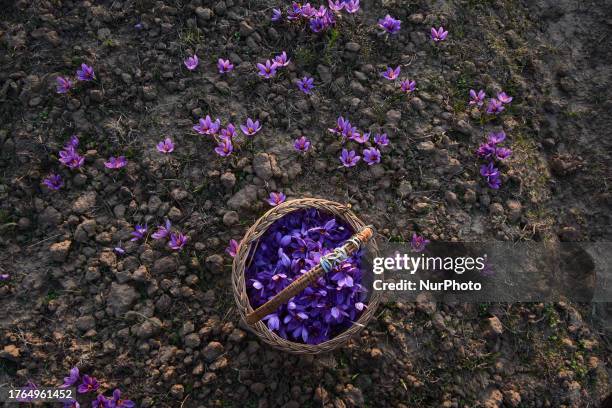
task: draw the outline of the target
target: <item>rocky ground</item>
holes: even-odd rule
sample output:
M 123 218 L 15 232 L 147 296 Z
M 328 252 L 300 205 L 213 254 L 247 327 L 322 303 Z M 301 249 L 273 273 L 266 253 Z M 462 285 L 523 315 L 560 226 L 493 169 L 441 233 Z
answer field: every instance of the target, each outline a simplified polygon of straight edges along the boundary
M 611 345 L 591 306 L 567 303 L 451 305 L 430 303 L 384 304 L 366 330 L 346 347 L 322 358 L 290 356 L 263 345 L 239 322 L 231 292 L 229 256 L 223 252 L 229 239 L 239 239 L 268 206 L 265 200 L 271 191 L 283 191 L 289 198 L 315 196 L 351 204 L 360 217 L 376 226 L 383 240 L 407 239 L 414 230 L 433 240 L 610 240 L 611 124 L 610 107 L 612 6 L 609 1 L 418 1 L 390 0 L 364 2 L 361 12 L 343 19 L 333 31 L 320 35 L 270 22 L 271 9 L 280 3 L 266 0 L 118 1 L 19 0 L 3 3 L 0 16 L 0 273 L 11 276 L 0 284 L 0 384 L 59 385 L 73 365 L 99 379 L 103 391 L 119 388 L 140 407 L 332 407 L 594 407 L 611 391 Z M 385 130 L 391 138 L 380 165 L 339 168 L 340 143 L 326 131 L 342 113 L 361 129 Z M 210 141 L 192 132 L 193 123 L 207 114 L 240 124 L 248 115 L 263 122 L 262 132 L 227 159 L 216 156 Z M 489 130 L 503 128 L 514 153 L 504 167 L 502 188 L 491 191 L 482 180 L 474 152 Z M 135 223 L 160 223 L 166 216 L 191 238 L 185 250 L 175 254 L 154 241 L 128 242 Z M 466 102 L 471 88 L 506 92 L 515 98 L 504 114 L 484 124 Z M 95 67 L 97 79 L 66 96 L 55 94 L 55 77 L 72 73 L 83 61 Z M 60 167 L 56 155 L 72 134 L 79 135 L 86 162 L 81 172 Z M 402 65 L 402 73 L 418 81 L 416 94 L 405 97 L 378 74 L 388 65 Z M 259 79 L 254 65 L 285 50 L 293 62 L 271 82 Z M 388 13 L 402 21 L 402 31 L 391 39 L 379 34 L 375 22 Z M 53 193 L 40 184 L 49 172 L 59 172 L 67 185 Z M 293 140 L 302 134 L 313 140 L 313 150 L 303 157 L 294 152 Z M 111 172 L 102 164 L 109 155 L 128 157 L 127 169 Z M 315 93 L 306 97 L 293 82 L 307 74 L 315 78 Z M 435 47 L 428 35 L 431 25 L 448 28 L 449 38 Z M 173 155 L 161 156 L 154 145 L 167 136 L 177 143 Z M 219 57 L 230 58 L 237 68 L 222 78 L 214 67 Z M 189 73 L 181 61 L 195 52 L 202 58 L 199 69 Z M 127 253 L 120 257 L 112 250 L 121 240 Z

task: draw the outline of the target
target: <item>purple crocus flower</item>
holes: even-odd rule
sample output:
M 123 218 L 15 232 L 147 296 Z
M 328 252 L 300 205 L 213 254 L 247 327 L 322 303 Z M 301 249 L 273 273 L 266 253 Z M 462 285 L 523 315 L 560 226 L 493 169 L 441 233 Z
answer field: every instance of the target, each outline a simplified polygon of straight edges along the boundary
M 506 159 L 512 155 L 512 150 L 508 148 L 500 147 L 496 147 L 495 150 L 495 158 L 498 160 L 502 161 Z
M 332 133 L 337 134 L 342 134 L 348 125 L 349 126 L 350 126 L 350 122 L 342 117 L 343 116 L 339 116 L 337 119 L 337 123 L 335 128 L 331 128 L 327 129 Z
M 403 93 L 410 93 L 415 91 L 416 89 L 416 82 L 413 80 L 405 80 L 400 82 L 400 87 Z
M 64 186 L 64 183 L 60 175 L 59 175 L 52 173 L 43 180 L 43 184 L 47 186 L 49 189 L 54 190 L 58 190 Z
M 77 391 L 80 393 L 86 393 L 96 391 L 99 387 L 99 383 L 97 379 L 88 375 L 84 375 L 82 378 L 82 383 L 77 387 Z
M 71 369 L 68 377 L 64 377 L 64 383 L 59 387 L 62 388 L 67 388 L 75 384 L 80 378 L 79 370 L 76 366 Z
M 92 408 L 111 408 L 113 407 L 110 402 L 104 395 L 100 394 L 98 394 L 98 396 L 92 402 Z
M 114 408 L 131 408 L 135 407 L 135 403 L 133 401 L 121 398 L 121 392 L 118 388 L 113 391 L 113 396 L 111 400 L 110 401 L 110 405 Z
M 487 179 L 488 184 L 490 188 L 496 190 L 500 188 L 501 184 L 501 179 L 499 174 L 497 174 L 497 175 L 489 177 Z
M 166 238 L 171 232 L 171 223 L 167 218 L 165 224 L 166 225 L 160 225 L 157 227 L 157 231 L 150 236 L 155 240 L 158 240 Z
M 73 83 L 68 78 L 59 76 L 56 79 L 57 86 L 56 87 L 56 92 L 60 94 L 65 94 L 69 92 L 73 85 Z
M 182 250 L 183 248 L 186 244 L 189 238 L 185 235 L 179 232 L 175 233 L 171 233 L 170 235 L 170 239 L 168 243 L 168 246 L 172 249 L 178 251 Z
M 238 242 L 236 240 L 232 239 L 229 242 L 229 244 L 225 251 L 232 257 L 235 257 L 237 253 L 239 246 Z
M 226 128 L 222 129 L 221 130 L 220 132 L 221 138 L 231 140 L 236 134 L 236 130 L 235 126 L 231 123 L 229 123 Z
M 498 100 L 494 98 L 491 98 L 488 105 L 486 112 L 489 114 L 494 114 L 496 115 L 502 112 L 505 108 L 502 103 Z
M 184 60 L 184 64 L 188 70 L 192 71 L 196 69 L 199 64 L 199 60 L 197 56 L 197 55 L 194 54 L 193 56 L 189 57 Z
M 257 67 L 259 70 L 259 75 L 267 79 L 271 78 L 275 76 L 278 65 L 274 62 L 267 60 L 265 64 L 266 65 L 259 63 L 258 62 Z
M 70 146 L 74 148 L 78 147 L 79 143 L 79 139 L 78 136 L 74 135 L 72 135 L 69 140 L 67 144 L 66 143 L 66 148 L 68 148 Z
M 387 67 L 386 71 L 380 74 L 384 77 L 389 80 L 393 80 L 397 79 L 400 73 L 401 68 L 402 67 L 398 66 L 394 69 L 390 67 Z
M 484 100 L 486 96 L 485 92 L 482 89 L 477 92 L 473 89 L 472 88 L 469 92 L 470 98 L 469 105 L 476 105 L 480 107 L 484 104 Z
M 341 153 L 340 160 L 342 163 L 344 167 L 352 167 L 356 165 L 357 163 L 361 158 L 361 157 L 356 155 L 355 151 L 347 151 L 347 149 L 343 149 Z
M 504 92 L 501 92 L 497 94 L 497 98 L 502 104 L 506 104 L 510 103 L 513 99 L 512 97 L 508 95 Z
M 345 7 L 345 3 L 341 0 L 335 0 L 337 1 L 329 0 L 328 0 L 328 4 L 329 8 L 330 9 L 336 12 L 340 12 Z
M 75 148 L 71 145 L 67 145 L 63 150 L 59 152 L 59 161 L 63 164 L 71 169 L 80 168 L 84 163 L 85 159 L 83 156 L 79 155 Z
M 360 144 L 364 144 L 365 143 L 369 140 L 371 133 L 367 132 L 369 133 L 364 132 L 360 134 L 356 132 L 353 132 L 352 140 Z
M 111 156 L 108 160 L 108 161 L 104 163 L 105 167 L 111 169 L 119 169 L 125 167 L 127 163 L 127 159 L 123 156 L 115 157 Z
M 0 281 L 5 281 L 9 279 L 10 277 L 10 275 L 8 274 L 0 274 Z
M 349 13 L 349 14 L 353 14 L 357 12 L 360 8 L 360 1 L 358 0 L 348 0 L 350 1 L 345 1 L 344 6 L 345 11 Z
M 437 29 L 437 31 L 433 26 L 431 29 L 431 37 L 434 42 L 439 42 L 445 40 L 448 34 L 448 30 L 446 32 L 442 26 Z
M 193 129 L 200 134 L 204 134 L 211 135 L 217 134 L 219 130 L 221 122 L 218 118 L 213 122 L 208 114 L 205 119 L 200 118 L 199 123 L 193 126 Z
M 174 151 L 174 144 L 170 138 L 166 138 L 165 140 L 159 142 L 156 146 L 157 150 L 162 154 L 166 154 L 170 153 Z
M 124 255 L 125 253 L 125 249 L 123 249 L 121 245 L 121 241 L 118 246 L 114 247 L 113 251 L 117 254 L 120 255 Z
M 495 167 L 493 162 L 491 162 L 486 165 L 481 165 L 480 170 L 480 174 L 487 179 L 490 188 L 494 189 L 498 189 L 500 187 L 501 183 L 500 175 L 499 170 Z
M 505 140 L 506 136 L 505 132 L 503 130 L 499 132 L 492 132 L 488 134 L 487 138 L 487 142 L 494 145 L 502 142 Z
M 273 9 L 272 12 L 272 14 L 271 21 L 275 22 L 280 21 L 282 17 L 282 13 L 281 10 L 277 9 Z
M 222 139 L 214 150 L 219 156 L 226 157 L 230 155 L 233 151 L 233 146 L 231 140 L 227 138 L 222 138 Z
M 301 136 L 301 137 L 295 140 L 294 143 L 294 148 L 300 152 L 304 152 L 308 151 L 311 145 L 311 142 L 305 136 Z
M 383 134 L 376 134 L 374 137 L 374 143 L 379 146 L 386 146 L 389 144 L 389 140 L 387 134 L 385 133 L 381 133 Z
M 63 408 L 80 408 L 80 405 L 78 401 L 73 399 L 64 402 Z
M 289 60 L 285 51 L 282 52 L 282 53 L 274 58 L 274 63 L 276 63 L 277 67 L 285 67 L 289 65 L 290 61 L 290 58 Z
M 412 251 L 416 252 L 420 252 L 424 251 L 426 246 L 430 243 L 430 240 L 426 239 L 422 236 L 418 235 L 415 233 L 413 233 L 411 241 L 411 247 Z
M 131 237 L 131 241 L 137 241 L 144 238 L 147 234 L 148 228 L 146 224 L 144 226 L 139 224 L 134 227 L 134 231 L 131 232 L 132 238 Z
M 390 34 L 395 34 L 399 32 L 401 28 L 401 21 L 395 19 L 388 14 L 384 17 L 384 18 L 379 20 L 378 23 L 379 27 L 381 27 L 386 32 Z
M 241 130 L 244 134 L 248 136 L 252 136 L 259 132 L 261 130 L 262 126 L 261 126 L 259 121 L 258 120 L 254 121 L 250 118 L 247 118 L 246 124 L 240 126 Z
M 83 81 L 91 81 L 95 79 L 95 75 L 93 67 L 89 66 L 84 63 L 81 64 L 81 69 L 77 70 L 77 76 L 78 80 Z
M 276 206 L 282 203 L 286 200 L 286 197 L 284 193 L 280 192 L 271 192 L 268 200 L 266 201 L 272 206 Z
M 314 33 L 318 33 L 321 32 L 327 28 L 325 21 L 321 18 L 316 17 L 318 18 L 315 18 L 311 19 L 309 24 L 310 28 Z
M 369 165 L 373 165 L 379 163 L 380 163 L 381 157 L 380 151 L 374 147 L 370 147 L 370 148 L 364 150 L 363 153 L 363 157 L 365 162 Z
M 230 72 L 234 69 L 234 65 L 231 63 L 229 59 L 225 60 L 224 60 L 220 58 L 218 61 L 217 66 L 220 74 L 224 74 Z
M 314 88 L 313 81 L 314 83 L 314 79 L 310 77 L 310 78 L 305 76 L 301 79 L 297 81 L 297 85 L 300 90 L 306 94 L 310 94 L 312 89 Z

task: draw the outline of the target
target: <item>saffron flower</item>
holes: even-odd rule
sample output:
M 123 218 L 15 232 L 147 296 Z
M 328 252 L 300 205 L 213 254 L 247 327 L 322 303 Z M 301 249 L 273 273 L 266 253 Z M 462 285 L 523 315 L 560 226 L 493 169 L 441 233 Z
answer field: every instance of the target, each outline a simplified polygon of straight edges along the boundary
M 305 77 L 297 81 L 297 85 L 300 90 L 306 94 L 310 94 L 312 89 L 314 88 L 313 81 L 314 83 L 314 79 L 305 76 Z
M 144 227 L 143 225 L 136 225 L 134 229 L 131 233 L 132 236 L 131 241 L 137 241 L 144 238 L 146 236 L 148 229 L 147 225 L 145 223 Z
M 490 162 L 486 165 L 481 165 L 480 170 L 480 174 L 485 177 L 487 181 L 490 188 L 495 189 L 499 189 L 501 182 L 499 170 L 495 167 L 493 162 Z
M 486 96 L 485 92 L 482 89 L 477 92 L 473 89 L 469 90 L 470 98 L 469 105 L 475 105 L 480 107 L 484 104 L 484 100 Z
M 82 156 L 78 154 L 75 147 L 71 144 L 68 144 L 63 150 L 59 152 L 59 161 L 63 164 L 71 169 L 79 168 L 83 165 L 85 160 Z
M 225 60 L 224 60 L 220 58 L 218 61 L 217 66 L 220 74 L 224 74 L 230 72 L 234 69 L 234 65 L 231 63 L 229 59 Z
M 498 100 L 494 98 L 491 98 L 489 102 L 486 112 L 489 114 L 493 114 L 496 115 L 502 112 L 505 108 L 502 103 Z
M 66 144 L 66 148 L 68 148 L 68 146 L 70 146 L 74 148 L 78 147 L 79 143 L 79 140 L 77 136 L 76 135 L 72 135 L 69 140 L 70 141 Z
M 166 225 L 160 225 L 157 227 L 157 231 L 150 236 L 155 240 L 158 240 L 166 238 L 171 232 L 171 223 L 167 218 L 165 224 Z
M 64 183 L 60 175 L 59 175 L 52 173 L 43 180 L 43 184 L 47 186 L 50 189 L 55 191 L 61 189 L 64 185 Z
M 370 148 L 364 150 L 363 153 L 363 157 L 365 162 L 370 166 L 375 164 L 380 163 L 381 157 L 380 151 L 374 147 L 370 147 Z
M 376 134 L 374 137 L 374 143 L 379 146 L 386 146 L 389 144 L 389 140 L 387 134 L 385 133 L 381 133 L 383 134 Z
M 327 129 L 332 133 L 337 134 L 342 134 L 345 130 L 347 126 L 350 127 L 350 122 L 342 117 L 343 116 L 339 116 L 337 119 L 337 123 L 335 128 L 331 128 Z
M 93 67 L 89 66 L 84 63 L 81 64 L 81 69 L 77 70 L 77 76 L 78 80 L 83 81 L 91 81 L 95 79 L 95 73 Z
M 231 140 L 236 134 L 236 130 L 235 126 L 231 123 L 229 123 L 226 128 L 222 129 L 220 133 L 221 137 L 221 138 Z
M 290 58 L 289 60 L 285 51 L 282 52 L 282 53 L 274 58 L 274 62 L 277 66 L 278 67 L 285 67 L 289 65 L 290 61 Z
M 252 136 L 259 132 L 261 130 L 262 126 L 261 126 L 259 121 L 258 120 L 254 121 L 250 118 L 247 118 L 247 120 L 245 124 L 240 126 L 242 132 L 247 136 Z
M 510 103 L 513 99 L 514 98 L 508 95 L 504 92 L 501 92 L 497 94 L 497 98 L 502 104 L 506 104 Z
M 448 34 L 448 30 L 446 32 L 442 26 L 437 29 L 437 31 L 433 26 L 431 29 L 431 39 L 435 42 L 440 42 L 445 40 Z
M 284 193 L 280 192 L 271 192 L 268 200 L 266 201 L 272 206 L 276 206 L 282 203 L 286 200 L 286 197 Z
M 361 157 L 356 155 L 355 151 L 347 151 L 347 149 L 343 149 L 341 153 L 340 160 L 342 163 L 344 167 L 352 167 L 356 165 L 357 163 L 361 158 Z
M 62 388 L 67 388 L 75 384 L 80 378 L 79 370 L 76 366 L 71 369 L 68 377 L 64 377 L 64 383 L 59 387 Z
M 346 10 L 349 14 L 353 14 L 357 12 L 360 8 L 360 1 L 358 0 L 348 0 L 350 1 L 345 1 L 344 6 L 345 12 Z
M 110 402 L 104 395 L 100 394 L 96 397 L 96 398 L 92 403 L 92 408 L 111 408 Z
M 229 244 L 225 251 L 232 257 L 235 257 L 237 253 L 239 246 L 238 242 L 236 240 L 232 239 L 229 242 Z
M 68 93 L 73 86 L 73 83 L 68 78 L 59 76 L 56 79 L 57 86 L 56 87 L 56 92 L 60 94 L 64 94 Z
M 351 139 L 360 144 L 362 144 L 366 143 L 369 139 L 371 134 L 370 133 L 366 133 L 364 132 L 360 134 L 356 132 L 354 132 L 352 137 L 353 138 Z
M 218 132 L 221 124 L 218 118 L 213 122 L 208 114 L 205 119 L 200 118 L 199 123 L 193 126 L 193 129 L 200 134 L 214 135 Z
M 274 62 L 267 60 L 265 64 L 266 65 L 259 63 L 258 62 L 257 67 L 259 70 L 258 76 L 259 75 L 267 79 L 271 78 L 275 76 L 278 65 Z
M 219 156 L 226 157 L 230 155 L 233 151 L 233 146 L 231 140 L 227 138 L 222 138 L 222 139 L 214 150 Z
M 337 1 L 332 0 L 328 0 L 328 8 L 336 12 L 340 12 L 345 7 L 345 3 L 341 0 L 335 0 Z
M 275 22 L 280 21 L 282 17 L 282 13 L 281 10 L 277 9 L 273 9 L 272 12 L 272 14 L 271 21 Z
M 294 143 L 294 147 L 297 151 L 304 152 L 308 151 L 311 145 L 311 142 L 305 136 L 301 136 L 301 137 L 295 140 Z
M 197 55 L 194 54 L 193 56 L 189 57 L 184 60 L 184 64 L 188 70 L 192 71 L 196 69 L 199 64 L 199 60 L 197 56 Z
M 135 407 L 135 403 L 133 401 L 126 399 L 122 399 L 121 396 L 121 392 L 118 388 L 113 391 L 113 396 L 111 400 L 109 401 L 109 405 L 113 408 L 131 408 Z
M 108 161 L 104 163 L 105 167 L 111 169 L 119 169 L 124 167 L 127 163 L 127 159 L 123 156 L 115 157 L 111 156 L 108 160 Z
M 90 392 L 95 391 L 99 388 L 99 383 L 97 379 L 88 375 L 84 375 L 82 379 L 82 383 L 77 387 L 77 391 L 80 393 L 86 393 Z
M 479 157 L 489 159 L 494 159 L 502 161 L 509 157 L 512 153 L 512 149 L 496 146 L 500 143 L 505 140 L 506 136 L 504 132 L 501 131 L 496 133 L 494 132 L 489 133 L 486 143 L 482 143 L 478 148 L 476 153 Z
M 64 402 L 63 408 L 80 408 L 80 406 L 79 402 L 73 399 Z
M 502 131 L 495 133 L 497 132 L 492 132 L 488 134 L 487 138 L 487 142 L 494 145 L 502 142 L 506 139 L 506 135 L 504 131 L 502 129 Z
M 10 277 L 10 275 L 8 274 L 0 274 L 0 281 L 5 281 L 9 279 Z
M 401 28 L 401 21 L 396 19 L 395 19 L 388 14 L 384 17 L 384 18 L 379 20 L 378 23 L 379 27 L 380 27 L 386 32 L 393 35 L 399 32 Z
M 165 140 L 159 142 L 156 146 L 157 150 L 162 154 L 166 154 L 170 153 L 174 151 L 174 144 L 170 138 L 166 138 Z
M 386 71 L 380 74 L 384 77 L 389 80 L 393 80 L 397 79 L 400 73 L 401 68 L 402 67 L 398 66 L 394 69 L 390 67 L 387 67 Z
M 124 255 L 125 253 L 125 249 L 123 249 L 121 245 L 121 241 L 117 247 L 114 247 L 113 251 L 119 255 Z
M 185 235 L 181 233 L 171 233 L 170 235 L 170 239 L 167 246 L 174 250 L 179 251 L 183 249 L 183 248 L 186 244 L 189 238 Z
M 418 235 L 415 233 L 413 233 L 411 241 L 411 247 L 412 251 L 416 252 L 420 252 L 424 251 L 426 247 L 430 242 L 430 240 L 426 239 L 422 236 Z
M 400 82 L 400 87 L 403 93 L 410 93 L 415 91 L 416 89 L 416 82 L 413 80 L 405 80 Z

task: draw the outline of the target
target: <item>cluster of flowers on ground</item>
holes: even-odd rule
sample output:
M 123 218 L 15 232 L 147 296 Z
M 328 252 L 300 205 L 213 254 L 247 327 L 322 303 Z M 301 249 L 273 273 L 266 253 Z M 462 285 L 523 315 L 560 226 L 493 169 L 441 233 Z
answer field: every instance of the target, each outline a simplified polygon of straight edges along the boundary
M 260 239 L 253 256 L 253 260 L 245 272 L 249 298 L 253 307 L 258 307 L 270 299 L 301 275 L 320 263 L 320 258 L 343 244 L 354 233 L 348 225 L 329 214 L 313 209 L 306 209 L 293 212 L 276 221 Z M 269 329 L 285 339 L 310 344 L 317 344 L 332 338 L 349 327 L 361 314 L 366 306 L 367 289 L 361 284 L 362 274 L 360 268 L 360 253 L 356 253 L 273 313 L 263 318 Z M 227 251 L 234 257 L 238 248 L 236 241 L 232 241 Z
M 327 130 L 335 135 L 340 136 L 342 143 L 349 141 L 353 141 L 362 145 L 368 143 L 372 133 L 361 132 L 346 119 L 341 116 L 337 118 L 336 126 Z M 362 153 L 364 161 L 370 166 L 381 162 L 381 153 L 379 148 L 389 145 L 389 140 L 386 133 L 374 134 L 373 142 L 377 147 L 372 146 L 364 149 Z M 343 167 L 353 167 L 360 161 L 361 157 L 353 150 L 348 150 L 345 148 L 341 151 L 340 161 Z
M 66 388 L 76 386 L 77 393 L 83 395 L 91 393 L 95 393 L 99 391 L 100 385 L 99 381 L 94 377 L 84 374 L 82 376 L 78 367 L 73 367 L 70 371 L 68 376 L 64 377 L 64 381 L 60 388 Z M 91 404 L 92 408 L 132 408 L 137 405 L 132 401 L 123 397 L 120 389 L 115 389 L 108 398 L 99 392 Z M 80 404 L 76 399 L 64 402 L 63 408 L 81 408 Z M 29 381 L 25 388 L 31 390 L 35 390 L 39 388 L 34 382 Z M 32 398 L 25 398 L 19 401 L 27 403 L 32 402 Z

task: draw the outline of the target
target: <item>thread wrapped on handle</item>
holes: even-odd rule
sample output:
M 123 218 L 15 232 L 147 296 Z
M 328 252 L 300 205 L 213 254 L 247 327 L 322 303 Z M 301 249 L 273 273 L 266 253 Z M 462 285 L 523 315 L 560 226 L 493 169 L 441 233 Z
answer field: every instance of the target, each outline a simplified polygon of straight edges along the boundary
M 319 264 L 311 269 L 286 287 L 271 299 L 246 316 L 246 320 L 247 324 L 253 325 L 269 314 L 274 312 L 280 306 L 286 303 L 293 297 L 300 293 L 313 282 L 325 274 L 330 272 L 333 268 L 356 252 L 358 249 L 372 237 L 373 231 L 371 227 L 367 226 L 345 242 L 343 246 L 335 248 L 333 252 L 325 256 L 321 257 Z

